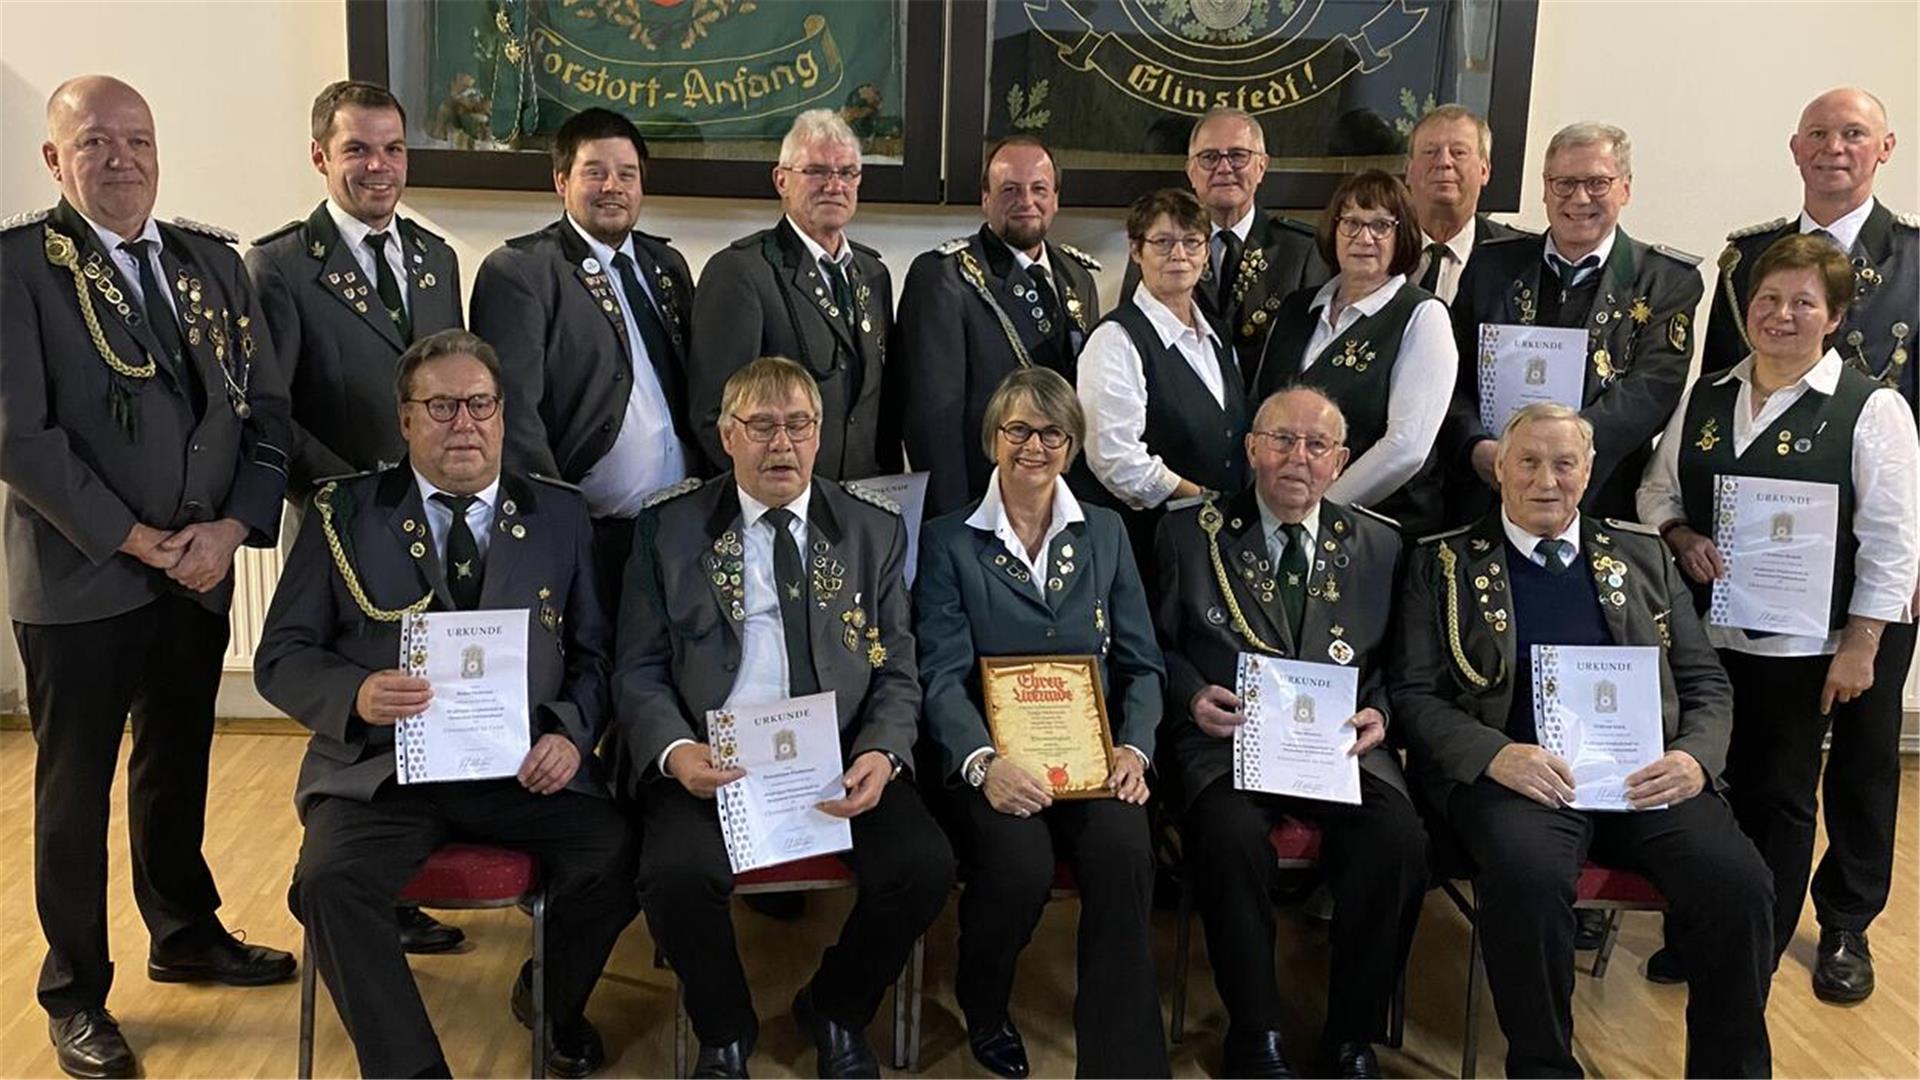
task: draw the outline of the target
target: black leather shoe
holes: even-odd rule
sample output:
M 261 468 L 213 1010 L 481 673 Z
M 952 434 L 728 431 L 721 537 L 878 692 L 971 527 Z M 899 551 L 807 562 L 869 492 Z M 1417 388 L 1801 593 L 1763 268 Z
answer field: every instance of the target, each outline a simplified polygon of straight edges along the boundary
M 878 1080 L 880 1073 L 877 1061 L 862 1032 L 846 1028 L 814 1011 L 809 987 L 803 986 L 794 999 L 793 1013 L 801 1034 L 811 1040 L 816 1048 L 817 1075 L 822 1078 L 867 1078 Z
M 1021 1080 L 1029 1075 L 1030 1063 L 1023 1039 L 1009 1019 L 1004 1019 L 994 1027 L 978 1030 L 969 1025 L 968 1040 L 973 1057 L 980 1065 L 995 1075 L 1013 1080 Z
M 1223 1044 L 1223 1076 L 1253 1078 L 1257 1080 L 1291 1080 L 1299 1075 L 1287 1061 L 1280 1032 L 1272 1030 L 1244 1032 L 1229 1030 Z
M 1574 937 L 1574 948 L 1579 951 L 1597 950 L 1602 945 L 1607 925 L 1607 912 L 1593 909 L 1579 909 L 1575 911 L 1576 917 L 1576 929 Z
M 1344 1080 L 1371 1080 L 1382 1076 L 1374 1049 L 1371 1043 L 1349 1042 L 1340 1044 L 1334 1053 L 1331 1074 Z
M 403 951 L 412 954 L 432 954 L 449 952 L 457 948 L 464 940 L 464 931 L 444 923 L 417 907 L 401 906 L 395 908 Z
M 1649 957 L 1646 964 L 1645 976 L 1648 981 L 1663 985 L 1683 984 L 1687 982 L 1687 974 L 1677 952 L 1670 947 L 1663 947 Z
M 291 953 L 264 946 L 249 944 L 223 931 L 215 943 L 199 950 L 174 954 L 150 952 L 147 974 L 152 981 L 168 983 L 215 982 L 231 986 L 263 986 L 292 980 L 298 967 Z
M 716 1078 L 720 1080 L 729 1080 L 748 1077 L 746 1063 L 748 1055 L 741 1041 L 737 1040 L 720 1046 L 701 1045 L 691 1074 L 693 1078 Z
M 1874 992 L 1875 982 L 1872 960 L 1866 935 L 1861 931 L 1823 929 L 1820 934 L 1817 963 L 1812 978 L 1814 992 L 1820 1000 L 1837 1004 L 1849 1004 L 1863 1001 Z
M 548 1050 L 546 1066 L 548 1075 L 576 1080 L 590 1075 L 604 1066 L 606 1058 L 604 1045 L 594 1026 L 583 1017 L 574 1025 L 556 1025 L 548 1019 Z M 531 1030 L 532 1012 L 531 962 L 524 962 L 510 995 L 510 1009 L 515 1020 L 522 1026 Z
M 116 1022 L 104 1007 L 96 1007 L 82 1010 L 64 1017 L 49 1018 L 49 1032 L 60 1068 L 70 1076 L 87 1080 L 99 1078 L 129 1078 L 137 1076 L 137 1063 Z

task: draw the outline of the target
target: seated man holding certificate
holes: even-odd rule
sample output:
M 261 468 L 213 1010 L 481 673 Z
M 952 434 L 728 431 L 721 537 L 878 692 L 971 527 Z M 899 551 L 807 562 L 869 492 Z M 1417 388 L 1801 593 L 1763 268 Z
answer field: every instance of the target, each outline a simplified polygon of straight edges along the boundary
M 1408 568 L 1398 620 L 1401 650 L 1390 680 L 1399 729 L 1409 748 L 1411 771 L 1472 858 L 1488 982 L 1509 1048 L 1506 1063 L 1510 1076 L 1580 1076 L 1571 1045 L 1576 876 L 1584 858 L 1644 873 L 1669 901 L 1669 925 L 1694 965 L 1688 1002 L 1685 1073 L 1690 1076 L 1766 1077 L 1771 1061 L 1765 1011 L 1770 975 L 1770 874 L 1717 789 L 1731 722 L 1731 690 L 1694 611 L 1686 583 L 1649 530 L 1580 513 L 1594 458 L 1590 423 L 1567 406 L 1538 402 L 1513 415 L 1498 441 L 1495 462 L 1502 506 L 1476 523 L 1423 541 Z
M 955 797 L 970 862 L 959 910 L 960 938 L 956 990 L 975 1060 L 999 1077 L 1028 1076 L 1027 1050 L 1007 1011 L 1018 959 L 1048 902 L 1058 857 L 1072 866 L 1081 897 L 1075 1018 L 1076 1072 L 1084 1076 L 1168 1076 L 1150 937 L 1154 864 L 1147 813 L 1147 776 L 1163 702 L 1162 656 L 1152 637 L 1148 603 L 1120 515 L 1101 507 L 1082 507 L 1062 478 L 1084 438 L 1084 414 L 1071 386 L 1051 369 L 1029 366 L 1006 376 L 986 404 L 981 445 L 996 465 L 984 497 L 925 526 L 914 602 L 928 727 L 943 754 L 947 779 L 969 786 Z
M 1841 1004 L 1865 999 L 1875 987 L 1865 931 L 1886 904 L 1892 875 L 1900 770 L 1901 694 L 1915 640 L 1907 604 L 1913 594 L 1920 535 L 1915 506 L 1916 432 L 1910 409 L 1898 391 L 1844 363 L 1829 343 L 1855 295 L 1856 275 L 1846 255 L 1821 235 L 1798 234 L 1776 241 L 1754 262 L 1746 331 L 1753 352 L 1729 370 L 1696 380 L 1665 432 L 1639 494 L 1642 519 L 1656 525 L 1707 604 L 1708 633 L 1732 682 L 1735 721 L 1728 753 L 1729 800 L 1742 828 L 1765 856 L 1775 882 L 1772 953 L 1775 964 L 1792 940 L 1807 895 L 1818 811 L 1824 807 L 1829 845 L 1811 887 L 1821 930 L 1812 987 L 1819 998 Z M 1670 948 L 1649 960 L 1649 977 L 1663 982 L 1685 979 L 1690 959 Z M 1831 726 L 1832 741 L 1821 786 L 1822 741 Z
M 879 1076 L 864 1032 L 919 937 L 940 912 L 955 877 L 950 845 L 910 783 L 895 782 L 912 759 L 921 702 L 904 569 L 907 537 L 896 512 L 876 496 L 813 475 L 821 418 L 821 394 L 805 368 L 782 357 L 749 362 L 728 379 L 722 393 L 718 434 L 734 470 L 703 484 L 691 479 L 652 496 L 640 515 L 625 578 L 615 675 L 617 768 L 642 833 L 639 892 L 654 937 L 685 986 L 685 1007 L 700 1044 L 694 1076 L 745 1076 L 759 1028 L 733 933 L 729 904 L 734 878 L 728 840 L 756 832 L 806 833 L 792 818 L 818 812 L 848 821 L 858 900 L 815 974 L 793 1001 L 794 1020 L 815 1048 L 819 1076 Z M 844 773 L 829 778 L 834 790 L 781 809 L 765 798 L 733 799 L 725 824 L 715 806 L 718 789 L 745 778 L 739 739 L 709 737 L 709 722 L 767 716 L 763 706 L 790 702 L 779 715 L 812 713 L 806 698 L 830 696 Z M 806 757 L 807 733 L 797 729 L 779 756 Z
M 599 777 L 594 751 L 609 710 L 607 633 L 592 576 L 590 524 L 583 498 L 567 484 L 500 470 L 503 429 L 499 359 L 479 336 L 452 328 L 417 341 L 399 358 L 396 382 L 405 464 L 324 483 L 285 566 L 255 656 L 256 683 L 263 696 L 313 731 L 294 796 L 306 830 L 289 895 L 290 906 L 312 935 L 316 960 L 367 1077 L 448 1076 L 448 1067 L 402 951 L 393 902 L 434 849 L 453 840 L 522 848 L 538 856 L 548 897 L 545 1004 L 553 1035 L 546 1068 L 553 1076 L 586 1077 L 604 1062 L 604 1050 L 583 1009 L 614 944 L 635 913 L 632 836 Z M 512 1001 L 522 1023 L 530 1014 L 531 984 L 524 967 Z
M 1276 870 L 1268 833 L 1285 816 L 1319 824 L 1334 907 L 1322 1075 L 1378 1076 L 1372 1043 L 1381 1038 L 1427 883 L 1427 840 L 1395 755 L 1382 745 L 1388 713 L 1383 654 L 1402 543 L 1393 522 L 1322 498 L 1348 461 L 1344 416 L 1321 390 L 1297 386 L 1271 395 L 1261 406 L 1244 446 L 1255 484 L 1225 502 L 1179 511 L 1162 522 L 1156 546 L 1161 584 L 1156 622 L 1166 655 L 1172 716 L 1162 756 L 1173 775 L 1217 988 L 1230 1017 L 1221 1076 L 1296 1076 L 1282 1045 L 1280 992 L 1274 964 L 1275 923 L 1269 893 Z M 1245 677 L 1269 659 L 1292 663 L 1291 709 L 1271 684 L 1254 691 Z M 1336 697 L 1306 687 L 1349 681 L 1353 689 Z

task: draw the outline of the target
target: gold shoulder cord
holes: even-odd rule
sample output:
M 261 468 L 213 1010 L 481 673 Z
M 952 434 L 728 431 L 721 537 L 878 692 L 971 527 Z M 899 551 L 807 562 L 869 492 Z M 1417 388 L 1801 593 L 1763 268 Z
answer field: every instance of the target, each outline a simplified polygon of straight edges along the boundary
M 1277 656 L 1285 655 L 1280 650 L 1267 643 L 1256 634 L 1247 622 L 1231 587 L 1230 579 L 1220 555 L 1217 539 L 1222 525 L 1222 515 L 1211 499 L 1206 499 L 1200 509 L 1199 522 L 1207 538 L 1210 560 L 1217 584 L 1223 596 L 1229 612 L 1232 627 L 1257 650 Z
M 76 247 L 71 239 L 48 225 L 44 230 L 44 253 L 49 263 L 66 268 L 73 277 L 81 313 L 95 347 L 107 365 L 118 374 L 132 379 L 144 379 L 152 377 L 156 370 L 155 361 L 150 356 L 144 365 L 129 365 L 118 357 L 107 341 L 91 300 L 89 285 L 78 263 Z
M 1020 335 L 992 295 L 986 283 L 984 272 L 970 251 L 962 249 L 957 255 L 962 275 L 986 303 L 995 316 L 1014 353 L 1019 366 L 1023 368 L 1032 367 L 1032 362 L 1020 339 Z
M 1729 306 L 1738 306 L 1738 295 L 1735 290 L 1734 273 L 1736 268 L 1742 260 L 1741 251 L 1730 243 L 1719 261 L 1724 292 L 1729 299 Z M 1742 317 L 1733 320 L 1743 347 L 1751 351 L 1752 345 Z
M 1485 689 L 1491 684 L 1491 680 L 1477 672 L 1466 658 L 1461 643 L 1458 614 L 1459 604 L 1458 587 L 1456 576 L 1457 557 L 1452 549 L 1443 541 L 1437 544 L 1437 553 L 1446 583 L 1446 618 L 1448 642 L 1454 662 L 1463 676 L 1476 688 Z
M 337 482 L 325 484 L 316 495 L 315 503 L 332 559 L 345 584 L 350 595 L 364 614 L 369 618 L 379 622 L 398 622 L 403 616 L 416 614 L 425 610 L 434 598 L 431 591 L 403 609 L 395 610 L 380 609 L 372 605 L 347 557 L 334 525 L 331 497 L 337 486 Z

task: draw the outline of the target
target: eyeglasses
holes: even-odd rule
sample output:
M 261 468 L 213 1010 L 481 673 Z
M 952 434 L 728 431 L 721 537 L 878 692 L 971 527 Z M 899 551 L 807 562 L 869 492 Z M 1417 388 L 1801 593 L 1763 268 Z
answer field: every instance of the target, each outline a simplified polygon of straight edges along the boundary
M 485 421 L 493 417 L 498 410 L 501 399 L 497 394 L 476 394 L 466 397 L 438 396 L 424 399 L 408 398 L 405 402 L 423 405 L 430 417 L 436 422 L 445 423 L 453 421 L 463 405 L 474 422 Z
M 758 443 L 771 443 L 779 432 L 784 431 L 791 443 L 801 443 L 809 441 L 818 433 L 818 419 L 810 416 L 788 420 L 784 422 L 763 417 L 749 419 L 730 414 L 733 420 L 743 428 L 751 441 Z
M 1349 216 L 1343 216 L 1337 219 L 1337 229 L 1340 235 L 1349 239 L 1356 239 L 1364 232 L 1377 241 L 1384 241 L 1393 236 L 1400 223 L 1396 218 L 1372 219 L 1365 219 Z
M 1257 156 L 1261 156 L 1259 152 L 1244 148 L 1233 148 L 1224 151 L 1209 149 L 1192 154 L 1190 160 L 1209 173 L 1215 170 L 1222 161 L 1226 162 L 1232 170 L 1238 172 L 1248 167 Z
M 819 165 L 811 165 L 803 167 L 782 166 L 782 170 L 801 175 L 814 184 L 823 185 L 833 179 L 837 179 L 850 186 L 858 185 L 862 177 L 862 167 L 852 166 L 837 168 Z
M 1071 435 L 1061 427 L 1052 425 L 1042 428 L 1037 428 L 1022 422 L 1016 421 L 1002 425 L 998 430 L 1009 443 L 1015 446 L 1022 446 L 1037 435 L 1044 449 L 1055 450 L 1062 448 L 1071 440 Z
M 1303 449 L 1307 458 L 1311 460 L 1321 459 L 1340 446 L 1339 442 L 1320 436 L 1304 436 L 1284 431 L 1265 431 L 1255 430 L 1250 433 L 1262 440 L 1268 447 L 1283 457 L 1291 455 L 1296 447 Z
M 1204 251 L 1207 245 L 1207 238 L 1195 235 L 1181 237 L 1169 236 L 1148 237 L 1139 241 L 1146 247 L 1151 249 L 1159 256 L 1164 258 L 1170 254 L 1177 245 L 1187 255 L 1197 255 Z
M 1583 188 L 1590 198 L 1597 199 L 1605 197 L 1619 178 L 1614 176 L 1597 175 L 1584 177 L 1547 177 L 1546 181 L 1550 191 L 1558 198 L 1570 198 L 1577 189 Z

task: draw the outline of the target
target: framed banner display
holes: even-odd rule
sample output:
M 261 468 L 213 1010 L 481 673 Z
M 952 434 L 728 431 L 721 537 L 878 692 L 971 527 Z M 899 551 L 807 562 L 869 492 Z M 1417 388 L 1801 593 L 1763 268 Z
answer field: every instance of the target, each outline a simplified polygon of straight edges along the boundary
M 1063 204 L 1117 206 L 1158 185 L 1182 186 L 1188 134 L 1195 120 L 1214 106 L 1240 107 L 1260 119 L 1270 160 L 1261 202 L 1272 207 L 1320 208 L 1342 176 L 1372 166 L 1399 172 L 1412 124 L 1437 103 L 1459 102 L 1487 116 L 1495 133 L 1493 177 L 1482 197 L 1482 209 L 1516 210 L 1521 179 L 1536 16 L 1535 4 L 1493 0 L 954 0 L 948 98 L 948 201 L 969 201 L 984 147 L 1006 134 L 1032 133 L 1046 140 L 1070 178 L 1062 185 Z
M 810 108 L 835 108 L 861 137 L 865 166 L 862 197 L 879 201 L 938 201 L 944 5 L 903 0 L 350 0 L 347 10 L 351 76 L 391 87 L 408 109 L 411 182 L 417 186 L 551 190 L 551 138 L 568 116 L 590 106 L 614 109 L 633 119 L 649 143 L 648 192 L 661 194 L 770 197 L 779 142 L 795 115 Z

